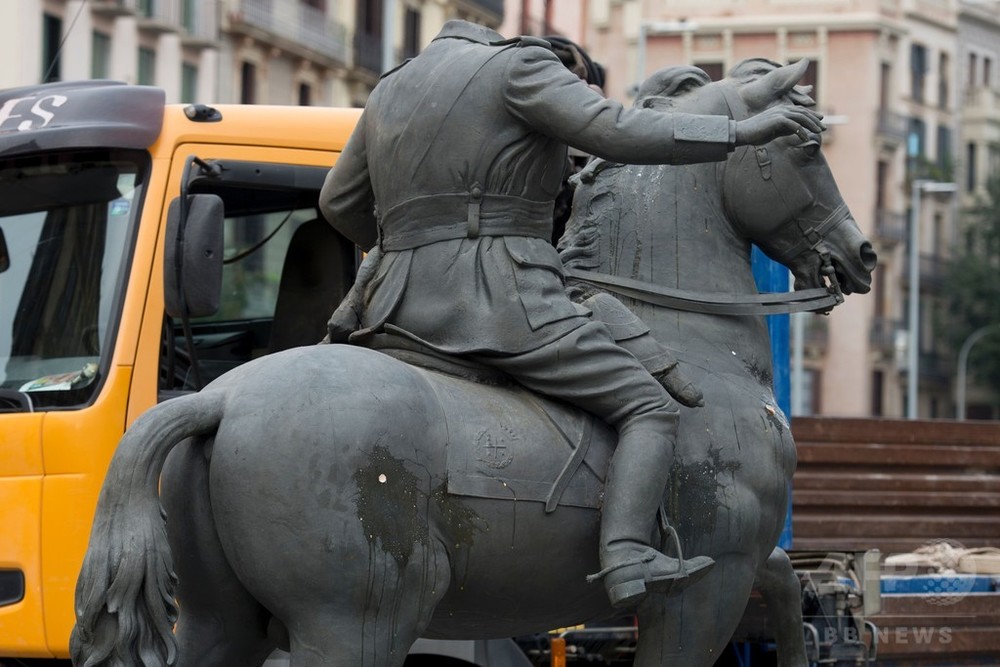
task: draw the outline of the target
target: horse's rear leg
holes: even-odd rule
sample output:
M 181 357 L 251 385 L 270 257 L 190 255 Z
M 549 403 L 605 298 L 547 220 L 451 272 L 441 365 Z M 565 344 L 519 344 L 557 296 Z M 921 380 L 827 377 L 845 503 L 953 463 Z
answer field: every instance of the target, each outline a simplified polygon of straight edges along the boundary
M 781 548 L 775 548 L 758 572 L 756 582 L 763 598 L 775 632 L 779 667 L 795 667 L 808 664 L 803 628 L 801 597 L 801 585 L 786 553 Z
M 350 567 L 341 572 L 341 587 L 334 599 L 310 604 L 295 610 L 288 623 L 291 647 L 291 667 L 402 667 L 410 647 L 428 626 L 435 607 L 449 587 L 450 571 L 447 551 L 439 541 L 431 539 L 430 544 L 418 546 L 407 564 L 401 565 L 390 555 L 374 549 L 366 568 Z
M 204 443 L 190 441 L 177 447 L 168 458 L 162 475 L 161 496 L 168 518 L 168 534 L 178 580 L 177 596 L 181 610 L 176 629 L 178 647 L 177 667 L 254 667 L 261 665 L 273 648 L 267 637 L 266 630 L 270 615 L 244 588 L 229 565 L 218 537 L 210 504 L 207 461 Z

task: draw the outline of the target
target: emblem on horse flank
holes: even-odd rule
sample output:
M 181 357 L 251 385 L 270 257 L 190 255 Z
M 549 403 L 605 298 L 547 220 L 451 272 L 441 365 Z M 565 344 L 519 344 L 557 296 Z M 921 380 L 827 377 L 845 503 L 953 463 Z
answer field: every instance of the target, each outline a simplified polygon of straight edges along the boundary
M 494 431 L 486 430 L 482 431 L 476 440 L 476 459 L 491 469 L 501 469 L 507 467 L 513 460 L 513 452 L 509 444 L 519 438 L 514 432 L 506 428 L 502 428 Z

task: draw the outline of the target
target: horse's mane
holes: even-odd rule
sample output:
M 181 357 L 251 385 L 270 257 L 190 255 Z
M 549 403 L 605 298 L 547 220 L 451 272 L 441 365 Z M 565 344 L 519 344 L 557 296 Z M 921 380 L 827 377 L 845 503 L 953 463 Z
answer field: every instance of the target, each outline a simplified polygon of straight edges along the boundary
M 651 108 L 667 101 L 671 98 L 682 95 L 692 90 L 711 83 L 711 79 L 702 69 L 692 66 L 673 66 L 656 71 L 639 86 L 633 106 L 644 108 Z

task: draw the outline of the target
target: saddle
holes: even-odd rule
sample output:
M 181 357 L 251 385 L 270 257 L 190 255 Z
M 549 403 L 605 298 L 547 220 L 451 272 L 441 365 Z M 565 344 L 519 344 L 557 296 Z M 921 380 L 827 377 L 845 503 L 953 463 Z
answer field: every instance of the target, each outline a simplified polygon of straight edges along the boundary
M 453 495 L 508 500 L 524 500 L 544 503 L 546 512 L 553 512 L 560 505 L 595 508 L 601 505 L 605 475 L 617 435 L 601 421 L 576 407 L 532 393 L 501 371 L 465 358 L 450 356 L 433 350 L 408 337 L 393 333 L 389 332 L 372 335 L 364 341 L 364 346 L 395 358 L 422 371 L 437 374 L 435 386 L 448 423 L 447 464 L 447 491 Z M 496 410 L 497 404 L 503 404 L 508 409 Z

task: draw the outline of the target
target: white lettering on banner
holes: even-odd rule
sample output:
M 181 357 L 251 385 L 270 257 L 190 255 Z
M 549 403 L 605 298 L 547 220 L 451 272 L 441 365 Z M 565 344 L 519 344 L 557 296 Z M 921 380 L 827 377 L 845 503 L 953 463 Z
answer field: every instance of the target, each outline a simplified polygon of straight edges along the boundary
M 55 117 L 55 109 L 60 107 L 69 99 L 62 95 L 50 95 L 40 98 L 28 97 L 7 100 L 0 109 L 0 132 L 15 129 L 19 131 L 26 131 L 46 127 Z M 12 126 L 18 119 L 23 119 L 13 127 Z M 34 102 L 28 108 L 28 102 Z

